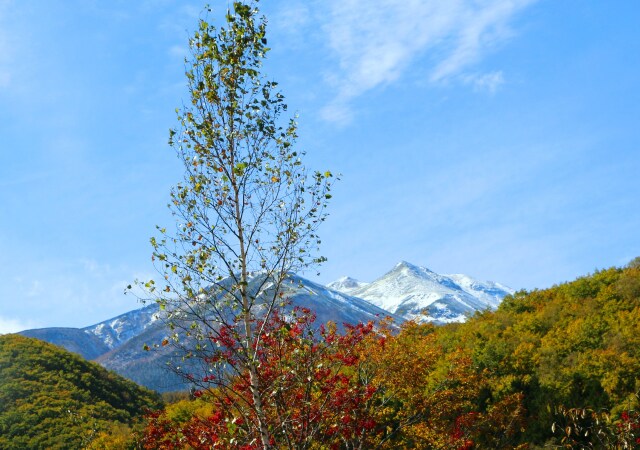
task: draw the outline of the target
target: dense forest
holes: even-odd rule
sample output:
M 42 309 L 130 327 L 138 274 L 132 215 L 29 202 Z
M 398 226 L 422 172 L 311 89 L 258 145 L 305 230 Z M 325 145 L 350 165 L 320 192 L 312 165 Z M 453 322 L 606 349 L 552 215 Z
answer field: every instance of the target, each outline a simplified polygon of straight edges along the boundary
M 0 339 L 0 449 L 66 449 L 83 448 L 107 435 L 112 439 L 118 434 L 129 434 L 129 427 L 135 425 L 146 413 L 162 406 L 159 396 L 103 368 L 97 364 L 86 361 L 79 356 L 42 341 L 18 335 L 2 335 Z
M 483 377 L 486 398 L 493 400 L 516 394 L 521 396 L 523 409 L 523 431 L 518 433 L 517 442 L 539 445 L 564 443 L 573 448 L 593 448 L 640 448 L 638 417 L 640 382 L 640 259 L 636 258 L 624 269 L 610 268 L 549 289 L 518 293 L 504 300 L 497 311 L 480 313 L 465 324 L 438 329 L 438 340 L 448 353 L 460 348 L 472 358 L 475 372 Z
M 294 321 L 273 321 L 268 337 L 271 351 L 260 360 L 263 385 L 270 393 L 268 404 L 263 405 L 272 426 L 273 448 L 346 449 L 354 448 L 417 449 L 582 448 L 640 448 L 640 419 L 638 415 L 640 383 L 640 265 L 637 259 L 624 268 L 610 268 L 549 289 L 519 292 L 505 299 L 497 310 L 481 312 L 464 323 L 438 327 L 428 324 L 407 323 L 398 328 L 388 323 L 339 328 L 314 324 L 312 311 L 298 311 Z M 208 377 L 192 379 L 200 390 L 176 396 L 160 411 L 158 398 L 121 378 L 56 347 L 32 339 L 11 335 L 0 337 L 0 448 L 257 448 L 250 404 L 245 376 L 238 374 L 234 398 L 220 394 Z
M 390 327 L 370 331 L 356 328 L 347 332 L 341 342 L 333 336 L 319 335 L 316 351 L 324 355 L 306 362 L 314 367 L 297 367 L 295 354 L 304 354 L 304 343 L 282 344 L 288 351 L 264 364 L 286 379 L 291 371 L 302 372 L 310 382 L 290 385 L 291 390 L 273 403 L 274 423 L 284 424 L 283 415 L 298 425 L 287 433 L 274 431 L 275 448 L 500 449 L 505 448 L 640 448 L 640 424 L 638 394 L 640 388 L 640 266 L 638 258 L 624 268 L 607 269 L 546 290 L 522 291 L 506 299 L 497 310 L 479 313 L 465 323 L 438 327 L 428 324 L 405 323 L 398 333 Z M 242 407 L 228 408 L 229 400 L 212 389 L 203 389 L 199 402 L 178 402 L 153 418 L 147 431 L 153 445 L 165 448 L 210 448 L 212 441 L 227 447 L 230 442 L 242 442 L 250 448 L 254 432 L 244 420 L 246 412 Z M 232 431 L 222 425 L 234 423 Z M 287 407 L 278 409 L 278 401 Z

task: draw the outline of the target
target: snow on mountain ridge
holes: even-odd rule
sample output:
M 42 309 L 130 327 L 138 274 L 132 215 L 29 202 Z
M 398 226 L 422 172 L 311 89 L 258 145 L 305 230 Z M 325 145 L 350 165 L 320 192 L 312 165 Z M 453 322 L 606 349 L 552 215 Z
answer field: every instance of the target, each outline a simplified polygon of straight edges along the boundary
M 402 260 L 391 270 L 373 282 L 348 291 L 349 295 L 362 298 L 390 312 L 405 318 L 420 321 L 430 321 L 438 323 L 461 322 L 476 311 L 496 308 L 504 296 L 513 293 L 513 290 L 494 282 L 482 282 L 463 274 L 441 275 L 424 267 L 417 266 Z M 337 281 L 331 284 L 343 291 Z
M 82 329 L 85 332 L 94 335 L 104 342 L 108 348 L 113 349 L 119 346 L 130 339 L 138 335 L 153 323 L 159 319 L 159 307 L 156 303 L 122 314 L 116 317 Z
M 282 287 L 293 303 L 302 306 L 310 306 L 317 314 L 319 321 L 333 320 L 339 322 L 346 321 L 356 323 L 360 321 L 376 320 L 376 318 L 386 316 L 387 312 L 361 298 L 355 298 L 346 293 L 318 284 L 294 274 L 289 274 L 289 279 Z M 142 333 L 160 318 L 160 311 L 158 305 L 154 303 L 145 307 L 122 314 L 116 317 L 82 329 L 86 333 L 96 336 L 111 350 L 119 347 Z M 267 293 L 273 286 L 273 282 L 267 282 L 261 288 L 261 292 Z M 251 280 L 257 280 L 265 273 L 255 272 L 251 274 Z M 355 280 L 349 279 L 361 286 L 365 284 Z
M 344 276 L 333 282 L 329 283 L 326 287 L 346 294 L 349 294 L 355 290 L 364 287 L 369 283 L 362 282 L 356 279 L 346 276 Z
M 507 294 L 512 294 L 516 291 L 508 287 L 499 283 L 490 281 L 480 281 L 463 274 L 449 274 L 444 276 L 451 279 L 466 292 L 480 298 L 485 302 L 496 308 Z
M 292 275 L 290 284 L 287 290 L 295 305 L 299 303 L 310 305 L 314 311 L 318 316 L 319 321 L 322 323 L 327 319 L 335 321 L 334 317 L 340 316 L 349 320 L 347 322 L 355 323 L 360 321 L 365 322 L 371 320 L 375 321 L 384 317 L 390 315 L 388 311 L 362 298 L 353 296 L 345 292 L 322 285 L 296 275 Z M 402 322 L 402 318 L 398 317 L 393 317 L 398 323 Z M 319 301 L 315 301 L 311 302 L 312 297 L 317 297 Z M 306 294 L 312 296 L 304 298 Z
M 403 318 L 442 323 L 465 320 L 467 316 L 477 310 L 496 308 L 504 296 L 515 291 L 496 282 L 483 282 L 462 274 L 440 275 L 426 268 L 402 261 L 390 271 L 370 284 L 348 277 L 343 277 L 326 286 L 321 285 L 293 274 L 288 290 L 295 303 L 309 302 L 321 310 L 318 318 L 324 320 L 338 319 L 340 315 L 356 320 L 366 320 L 391 313 Z M 110 349 L 115 349 L 143 332 L 160 318 L 159 305 L 153 304 L 82 329 L 86 333 L 95 336 Z M 258 277 L 260 273 L 254 273 L 252 277 Z M 331 308 L 337 309 L 335 313 L 331 312 Z M 262 287 L 267 290 L 270 286 Z

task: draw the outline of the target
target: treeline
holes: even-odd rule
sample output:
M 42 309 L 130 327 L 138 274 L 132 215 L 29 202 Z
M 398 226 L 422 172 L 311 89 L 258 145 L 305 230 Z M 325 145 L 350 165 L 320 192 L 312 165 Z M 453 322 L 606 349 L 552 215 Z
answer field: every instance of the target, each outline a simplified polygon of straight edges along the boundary
M 497 311 L 479 313 L 465 323 L 439 327 L 409 323 L 399 329 L 388 323 L 350 326 L 343 332 L 332 326 L 317 326 L 310 310 L 297 309 L 292 317 L 275 317 L 262 325 L 266 351 L 259 353 L 259 384 L 266 400 L 261 406 L 262 428 L 270 431 L 266 448 L 319 449 L 449 449 L 640 448 L 640 424 L 638 394 L 640 390 L 640 266 L 637 259 L 627 267 L 607 269 L 546 290 L 523 291 L 505 299 Z M 215 357 L 202 362 L 210 371 L 188 375 L 196 389 L 190 394 L 175 395 L 164 409 L 146 415 L 144 424 L 137 421 L 147 408 L 159 407 L 157 398 L 125 381 L 52 346 L 17 336 L 0 337 L 0 448 L 141 448 L 156 449 L 262 448 L 248 374 L 239 372 L 227 390 L 216 388 Z M 216 344 L 221 353 L 229 343 L 221 339 Z

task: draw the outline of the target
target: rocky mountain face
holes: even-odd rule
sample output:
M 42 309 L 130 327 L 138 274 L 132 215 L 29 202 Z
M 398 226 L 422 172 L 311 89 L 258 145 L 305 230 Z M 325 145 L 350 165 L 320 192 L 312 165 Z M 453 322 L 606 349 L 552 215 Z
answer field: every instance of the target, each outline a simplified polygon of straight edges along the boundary
M 363 283 L 346 277 L 329 284 L 337 289 L 368 301 L 405 319 L 442 324 L 452 322 L 461 322 L 476 311 L 496 308 L 504 297 L 515 291 L 496 282 L 481 282 L 463 274 L 441 275 L 427 269 L 404 261 L 397 264 L 393 269 L 371 283 Z
M 293 274 L 282 288 L 285 297 L 290 299 L 291 305 L 310 308 L 317 315 L 316 324 L 332 321 L 338 324 L 375 321 L 387 316 L 392 316 L 396 324 L 408 319 L 440 323 L 462 321 L 475 311 L 496 307 L 504 296 L 513 291 L 497 283 L 478 281 L 464 275 L 439 275 L 427 269 L 403 262 L 372 283 L 365 283 L 346 277 L 324 286 Z M 145 352 L 142 347 L 162 342 L 170 333 L 163 320 L 163 313 L 155 303 L 82 329 L 66 328 L 50 328 L 25 331 L 21 334 L 56 344 L 96 362 L 142 385 L 161 392 L 188 388 L 183 379 L 167 370 L 167 362 L 181 356 L 168 346 Z M 257 274 L 250 284 L 263 285 Z

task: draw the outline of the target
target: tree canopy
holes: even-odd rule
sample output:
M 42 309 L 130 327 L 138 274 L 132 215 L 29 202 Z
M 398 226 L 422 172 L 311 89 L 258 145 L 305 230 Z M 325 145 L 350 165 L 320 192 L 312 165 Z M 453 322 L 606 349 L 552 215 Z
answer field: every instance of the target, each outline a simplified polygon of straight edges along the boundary
M 157 395 L 93 363 L 86 361 L 79 356 L 39 340 L 18 335 L 2 335 L 0 339 L 0 449 L 83 449 L 101 433 L 111 429 L 116 424 L 127 425 L 141 419 L 148 410 L 157 409 L 162 405 Z

